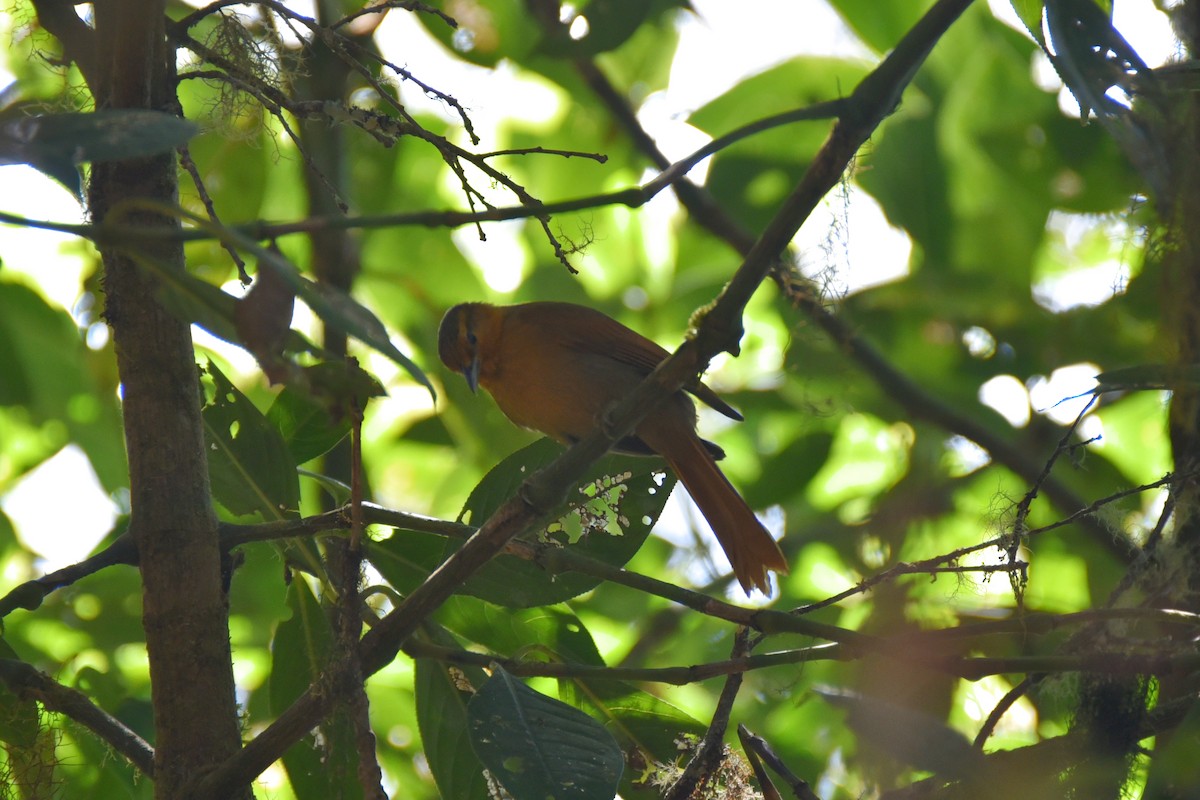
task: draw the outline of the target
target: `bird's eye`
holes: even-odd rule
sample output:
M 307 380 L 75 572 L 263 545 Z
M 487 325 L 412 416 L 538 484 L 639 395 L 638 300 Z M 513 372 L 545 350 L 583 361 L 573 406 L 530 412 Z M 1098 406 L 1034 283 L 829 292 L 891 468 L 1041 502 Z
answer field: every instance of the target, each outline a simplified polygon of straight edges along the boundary
M 471 346 L 475 346 L 478 340 L 476 336 L 473 331 L 468 330 L 466 333 L 466 338 L 468 342 Z

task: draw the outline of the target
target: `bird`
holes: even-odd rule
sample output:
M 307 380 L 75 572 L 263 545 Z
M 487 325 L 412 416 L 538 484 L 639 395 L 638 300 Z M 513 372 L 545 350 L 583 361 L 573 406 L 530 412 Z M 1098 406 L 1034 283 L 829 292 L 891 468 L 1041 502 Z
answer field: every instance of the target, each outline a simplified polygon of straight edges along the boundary
M 438 355 L 447 368 L 463 375 L 473 393 L 482 385 L 513 424 L 540 432 L 568 445 L 588 435 L 611 405 L 626 396 L 669 355 L 664 348 L 594 308 L 566 302 L 545 301 L 503 306 L 471 301 L 448 309 L 438 331 Z M 636 455 L 660 455 L 678 476 L 708 522 L 747 596 L 754 590 L 770 595 L 769 571 L 785 574 L 790 570 L 780 548 L 715 462 L 725 455 L 719 446 L 698 437 L 696 407 L 685 391 L 726 416 L 741 421 L 741 415 L 698 379 L 669 397 L 642 419 L 632 434 L 618 441 L 613 449 Z

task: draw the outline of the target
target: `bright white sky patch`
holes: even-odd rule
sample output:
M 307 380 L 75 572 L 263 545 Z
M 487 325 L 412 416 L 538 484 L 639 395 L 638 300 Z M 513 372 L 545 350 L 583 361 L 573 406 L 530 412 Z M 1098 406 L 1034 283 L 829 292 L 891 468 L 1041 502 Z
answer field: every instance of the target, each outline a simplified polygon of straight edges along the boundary
M 87 456 L 75 445 L 69 445 L 22 478 L 0 501 L 0 507 L 14 522 L 18 537 L 26 547 L 42 558 L 42 568 L 48 572 L 82 560 L 109 531 L 116 520 L 118 509 L 102 488 Z
M 1060 425 L 1069 424 L 1075 420 L 1081 411 L 1093 399 L 1089 393 L 1097 386 L 1096 375 L 1101 371 L 1099 367 L 1090 363 L 1081 363 L 1063 367 L 1053 371 L 1049 378 L 1039 377 L 1032 381 L 1029 388 L 1029 396 L 1034 408 Z
M 466 226 L 455 229 L 450 236 L 459 250 L 482 271 L 485 282 L 496 292 L 507 293 L 514 291 L 520 285 L 525 269 L 531 261 L 531 256 L 524 244 L 523 234 L 524 220 L 485 223 L 484 228 L 487 237 L 486 241 L 481 240 L 478 230 L 473 226 Z
M 1046 310 L 1061 313 L 1077 307 L 1101 305 L 1124 291 L 1131 275 L 1129 260 L 1142 251 L 1141 233 L 1130 229 L 1129 220 L 1121 218 L 1053 211 L 1047 223 L 1047 234 L 1036 272 L 1041 273 L 1032 287 L 1033 299 Z M 1092 266 L 1074 266 L 1088 263 Z
M 1028 424 L 1031 418 L 1030 399 L 1024 384 L 1013 375 L 998 375 L 984 383 L 980 388 L 978 397 L 981 403 L 992 408 L 1006 418 L 1011 425 L 1020 428 Z

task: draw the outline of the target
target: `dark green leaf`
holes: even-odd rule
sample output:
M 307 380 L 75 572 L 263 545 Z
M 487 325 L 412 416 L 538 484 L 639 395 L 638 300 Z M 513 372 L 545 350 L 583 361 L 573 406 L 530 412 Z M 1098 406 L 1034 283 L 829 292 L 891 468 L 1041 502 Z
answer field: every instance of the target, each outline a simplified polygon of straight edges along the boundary
M 292 612 L 291 618 L 279 624 L 271 645 L 272 667 L 268 690 L 272 714 L 278 715 L 302 694 L 326 667 L 330 656 L 333 636 L 325 611 L 303 578 L 298 577 L 289 584 L 288 605 Z M 354 779 L 356 758 L 351 725 L 343 713 L 335 713 L 322 724 L 320 738 L 310 734 L 287 750 L 282 759 L 297 800 L 326 800 L 331 797 L 344 797 L 350 800 L 362 796 L 360 784 Z
M 387 539 L 380 542 L 367 542 L 366 555 L 370 562 L 397 591 L 406 594 L 418 586 L 443 561 L 446 548 L 445 538 L 425 532 L 397 530 Z
M 266 418 L 277 428 L 297 464 L 303 464 L 327 452 L 348 434 L 350 427 L 348 419 L 334 420 L 327 409 L 308 395 L 286 386 L 277 396 L 266 414 Z
M 671 4 L 646 0 L 592 0 L 579 10 L 579 17 L 587 21 L 586 34 L 577 39 L 571 38 L 564 30 L 562 38 L 547 39 L 543 44 L 542 51 L 555 56 L 589 56 L 615 49 L 625 43 L 648 19 L 661 13 L 668 5 L 686 6 L 682 0 L 675 0 Z
M 671 763 L 679 757 L 679 742 L 685 737 L 701 737 L 706 729 L 706 725 L 664 700 L 625 682 L 609 680 L 576 678 L 559 680 L 560 699 L 585 712 L 602 724 L 627 754 L 626 763 Z M 621 781 L 620 796 L 631 799 L 642 798 L 649 800 L 662 796 L 655 789 L 640 782 L 641 777 L 627 770 Z
M 14 107 L 0 117 L 0 165 L 26 163 L 60 181 L 78 198 L 82 192 L 77 164 L 90 161 L 108 161 L 156 155 L 183 144 L 200 130 L 194 123 L 163 112 L 138 109 L 106 109 L 89 113 L 72 113 L 35 116 L 19 116 Z
M 532 690 L 501 669 L 496 669 L 467 705 L 472 747 L 490 772 L 516 800 L 544 800 L 551 797 L 561 800 L 610 800 L 615 795 L 623 768 L 622 751 L 605 729 L 585 714 L 567 705 Z
M 235 515 L 258 514 L 264 520 L 280 519 L 296 515 L 299 504 L 299 486 L 295 462 L 278 430 L 263 415 L 210 361 L 207 370 L 214 384 L 214 397 L 202 412 L 209 457 L 209 471 L 214 498 Z
M 561 517 L 551 537 L 573 552 L 614 565 L 623 565 L 637 552 L 659 516 L 673 485 L 673 478 L 659 479 L 661 464 L 656 460 L 617 456 L 600 460 L 570 502 L 571 510 Z M 597 586 L 599 579 L 577 573 L 550 576 L 539 566 L 512 556 L 499 556 L 465 582 L 462 591 L 498 604 L 519 607 L 546 605 L 574 597 Z M 469 497 L 463 512 L 476 524 L 480 524 L 507 500 L 530 474 L 552 462 L 561 452 L 561 447 L 550 440 L 541 440 L 511 455 L 489 472 Z M 459 547 L 452 542 L 447 552 Z
M 476 667 L 453 667 L 428 659 L 418 659 L 415 663 L 414 687 L 418 722 L 427 760 L 443 800 L 491 800 L 483 773 L 484 768 L 471 747 L 467 708 L 475 689 L 487 682 L 486 672 Z M 437 644 L 454 646 L 458 643 L 443 631 L 433 629 L 432 634 Z
M 458 596 L 448 601 L 439 615 L 439 621 L 459 636 L 494 653 L 510 658 L 535 652 L 552 661 L 602 666 L 604 662 L 590 634 L 579 618 L 567 608 L 560 606 L 547 606 L 534 609 L 511 609 L 497 606 L 475 598 Z

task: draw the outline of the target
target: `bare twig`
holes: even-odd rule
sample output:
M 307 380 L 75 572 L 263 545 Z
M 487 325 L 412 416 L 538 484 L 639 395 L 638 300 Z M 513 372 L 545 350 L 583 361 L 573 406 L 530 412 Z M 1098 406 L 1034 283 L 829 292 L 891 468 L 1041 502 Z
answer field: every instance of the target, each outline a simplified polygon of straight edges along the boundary
M 796 776 L 777 754 L 773 750 L 764 738 L 753 733 L 744 725 L 738 724 L 738 732 L 739 740 L 749 756 L 753 754 L 755 758 L 760 758 L 789 784 L 797 800 L 819 800 L 818 796 L 813 792 L 808 782 Z M 765 775 L 760 777 L 760 783 L 765 783 Z M 755 773 L 759 775 L 759 770 L 756 765 Z M 765 796 L 766 788 L 765 784 L 763 788 Z
M 727 660 L 687 666 L 648 668 L 611 667 L 586 664 L 507 658 L 426 643 L 414 638 L 405 643 L 403 651 L 412 658 L 425 658 L 458 665 L 486 667 L 495 662 L 512 674 L 521 677 L 543 677 L 559 679 L 607 679 L 640 682 L 653 682 L 679 686 L 755 670 L 827 660 L 845 660 L 848 656 L 847 648 L 831 643 L 755 656 L 750 655 L 734 656 Z
M 973 742 L 976 748 L 982 750 L 984 745 L 990 737 L 1006 712 L 1022 697 L 1029 693 L 1045 676 L 1032 674 L 1024 677 L 1022 681 L 1008 691 L 993 708 L 981 726 Z
M 344 26 L 365 15 L 386 13 L 389 9 L 398 8 L 411 11 L 426 13 L 440 18 L 452 29 L 457 29 L 459 23 L 451 16 L 437 8 L 415 0 L 379 0 L 347 15 L 330 26 L 334 30 Z
M 1013 527 L 1013 531 L 1017 539 L 1021 536 L 1026 526 L 1026 521 L 1033 501 L 1037 496 L 1041 487 L 1049 477 L 1054 465 L 1060 456 L 1072 448 L 1071 439 L 1085 415 L 1097 402 L 1098 396 L 1093 394 L 1085 406 L 1080 409 L 1073 422 L 1069 425 L 1060 438 L 1054 450 L 1046 462 L 1042 470 L 1032 483 L 1031 487 L 1017 505 L 1016 516 Z
M 220 220 L 211 197 L 187 146 L 183 145 L 178 148 L 179 160 L 182 167 L 192 179 L 193 184 L 211 222 L 216 225 L 221 225 Z M 251 280 L 246 270 L 245 262 L 235 248 L 227 242 L 220 242 L 222 246 L 230 256 L 236 267 L 241 281 L 243 285 L 249 284 Z
M 698 787 L 711 780 L 714 772 L 721 759 L 724 747 L 724 736 L 728 726 L 734 702 L 743 682 L 743 673 L 737 672 L 727 677 L 716 705 L 713 717 L 700 743 L 683 773 L 669 788 L 664 795 L 665 800 L 686 800 L 692 797 Z M 745 658 L 749 655 L 750 647 L 747 631 L 743 628 L 735 637 L 731 655 L 733 659 Z
M 255 222 L 232 226 L 232 229 L 258 240 L 273 240 L 292 234 L 305 234 L 334 229 L 368 229 L 405 226 L 452 228 L 492 221 L 509 221 L 543 214 L 549 216 L 611 205 L 639 208 L 670 186 L 693 186 L 685 180 L 687 171 L 714 153 L 757 132 L 803 120 L 828 118 L 845 101 L 837 101 L 789 111 L 750 123 L 710 143 L 671 165 L 645 184 L 607 193 L 532 206 L 524 205 L 488 208 L 482 211 L 441 210 L 365 216 L 315 216 L 291 223 Z M 285 110 L 300 118 L 323 118 L 348 121 L 388 145 L 391 136 L 408 135 L 411 126 L 369 111 L 322 102 L 295 102 L 271 85 L 218 70 L 193 70 L 180 75 L 180 79 L 220 80 L 251 95 L 278 119 Z M 136 239 L 159 239 L 169 236 L 186 242 L 220 238 L 213 230 L 193 228 L 170 233 L 111 225 L 101 232 L 93 225 L 36 220 L 0 211 L 0 221 L 40 229 L 69 233 L 96 241 L 106 236 Z M 218 66 L 231 66 L 225 59 L 196 42 L 200 54 Z M 562 157 L 587 157 L 601 160 L 602 155 L 561 152 Z M 483 160 L 506 151 L 473 155 Z

